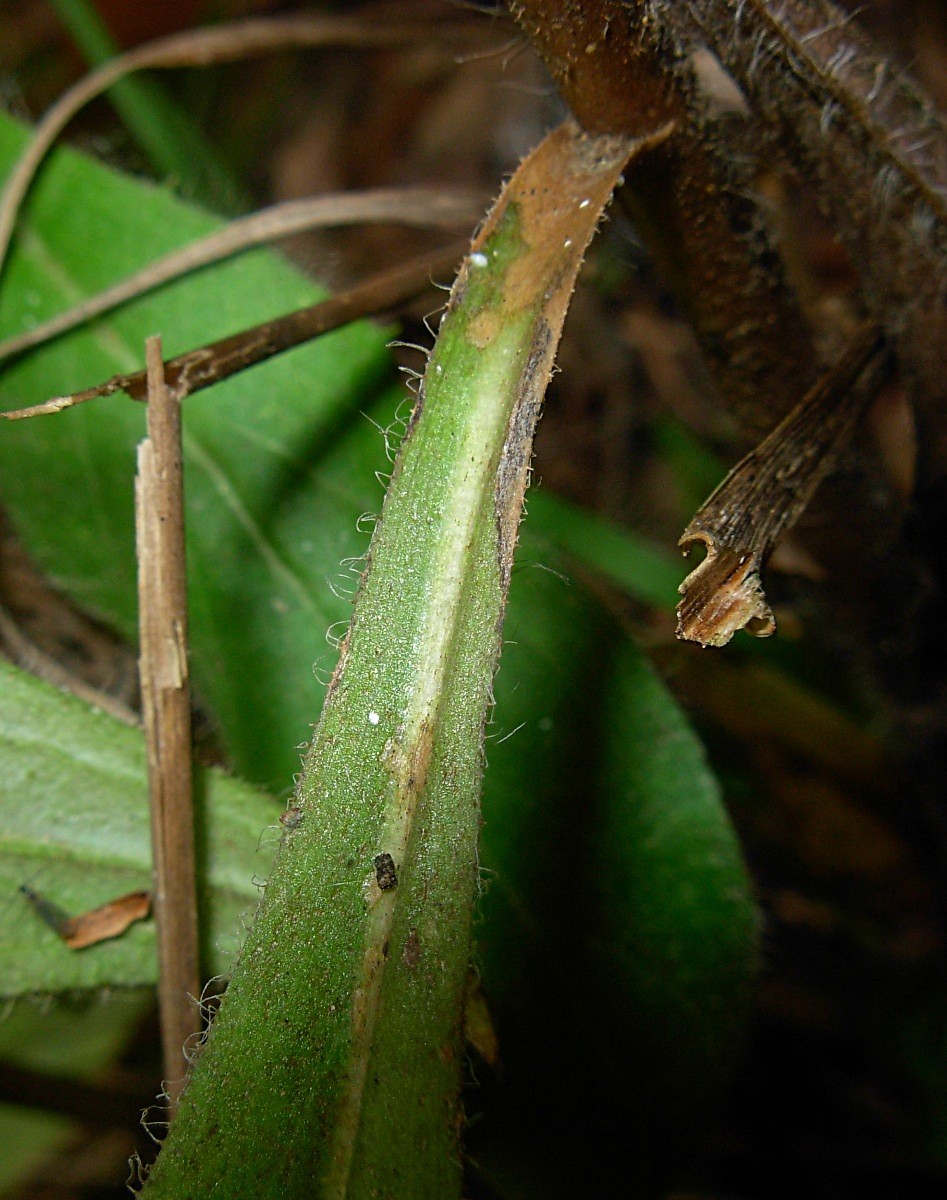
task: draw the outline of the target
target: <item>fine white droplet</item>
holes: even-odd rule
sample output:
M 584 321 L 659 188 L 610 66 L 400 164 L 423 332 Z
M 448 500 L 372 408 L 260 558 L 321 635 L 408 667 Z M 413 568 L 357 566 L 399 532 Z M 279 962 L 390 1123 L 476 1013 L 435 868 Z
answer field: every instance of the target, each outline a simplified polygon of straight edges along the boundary
M 488 265 L 488 259 L 486 255 L 480 252 L 475 252 L 471 254 L 470 259 L 472 265 L 478 267 L 483 268 Z
M 581 201 L 579 205 L 579 209 L 584 209 L 588 207 L 590 203 L 590 199 L 586 198 Z
M 375 726 L 379 724 L 380 718 L 379 714 L 374 711 L 370 711 L 368 715 L 368 720 L 371 725 Z

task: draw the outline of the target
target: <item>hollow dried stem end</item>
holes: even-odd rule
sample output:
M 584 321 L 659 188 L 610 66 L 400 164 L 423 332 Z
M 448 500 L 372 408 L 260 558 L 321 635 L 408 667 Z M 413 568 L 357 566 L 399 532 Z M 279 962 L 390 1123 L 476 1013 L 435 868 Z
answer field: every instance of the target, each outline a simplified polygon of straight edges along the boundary
M 775 617 L 766 599 L 760 575 L 761 562 L 758 556 L 724 546 L 718 548 L 710 534 L 702 530 L 695 530 L 692 524 L 679 543 L 686 547 L 697 541 L 703 542 L 707 549 L 706 557 L 687 577 L 680 589 L 683 598 L 678 606 L 677 637 L 709 646 L 723 646 L 742 628 L 759 637 L 771 636 L 776 630 Z
M 760 573 L 782 533 L 796 522 L 835 460 L 836 453 L 888 376 L 890 367 L 879 332 L 872 327 L 862 330 L 847 352 L 773 431 L 735 467 L 696 514 L 678 542 L 686 550 L 697 541 L 707 548 L 706 558 L 687 576 L 679 590 L 677 637 L 707 646 L 723 646 L 743 627 L 756 636 L 771 636 L 777 625 L 764 593 Z

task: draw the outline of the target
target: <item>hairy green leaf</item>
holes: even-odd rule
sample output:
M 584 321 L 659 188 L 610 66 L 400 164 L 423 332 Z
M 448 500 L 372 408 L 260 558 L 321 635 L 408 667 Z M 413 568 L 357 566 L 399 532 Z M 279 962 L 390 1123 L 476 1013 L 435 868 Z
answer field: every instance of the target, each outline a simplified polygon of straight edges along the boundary
M 326 582 L 342 558 L 361 554 L 368 540 L 355 532 L 356 517 L 381 501 L 373 470 L 384 464 L 382 439 L 365 419 L 350 417 L 361 396 L 379 425 L 389 425 L 397 398 L 373 399 L 380 374 L 379 335 L 362 326 L 350 344 L 342 334 L 300 351 L 187 403 L 192 626 L 198 679 L 217 714 L 230 752 L 243 771 L 276 785 L 287 782 L 323 690 L 310 671 L 312 659 L 329 660 L 321 638 L 327 624 L 348 615 L 349 605 L 330 596 Z M 564 933 L 571 889 L 590 879 L 573 838 L 596 800 L 590 793 L 605 685 L 598 665 L 614 656 L 616 635 L 587 594 L 541 567 L 561 567 L 551 546 L 608 573 L 648 604 L 670 598 L 673 571 L 664 557 L 616 540 L 616 531 L 539 493 L 530 504 L 539 536 L 525 538 L 513 584 L 495 721 L 487 733 L 484 850 L 487 891 L 476 930 L 485 983 L 503 1033 L 519 1028 L 536 1033 L 517 1066 L 538 1080 L 537 1063 L 551 1068 L 550 1087 L 525 1087 L 533 1113 L 552 1131 L 551 1097 L 568 1074 L 562 1051 L 601 999 L 571 960 L 573 947 L 599 966 L 609 951 L 595 923 Z M 133 630 L 130 494 L 132 450 L 142 422 L 134 405 L 117 400 L 0 431 L 0 485 L 34 554 L 74 595 L 128 633 Z M 24 323 L 29 304 L 42 316 L 211 224 L 209 219 L 148 188 L 64 152 L 50 165 L 0 302 L 0 321 L 8 330 Z M 170 353 L 311 298 L 312 289 L 270 255 L 257 254 L 160 292 L 18 364 L 0 380 L 6 406 L 38 400 L 132 366 L 144 333 L 162 330 Z M 337 849 L 316 864 L 323 891 L 283 889 L 287 904 L 276 942 L 307 944 L 318 935 L 333 955 L 364 919 L 359 883 Z M 642 962 L 632 938 L 620 943 L 632 957 L 620 970 L 596 969 L 628 1002 L 624 1025 L 635 1028 Z M 338 804 L 327 794 L 325 827 L 363 845 L 362 824 L 378 814 L 354 805 L 347 781 Z M 678 994 L 680 1039 L 695 1044 L 705 1038 L 704 1012 L 684 980 Z M 266 1015 L 285 1011 L 298 1031 L 297 992 L 281 982 Z M 723 986 L 747 952 L 739 937 L 717 966 Z M 285 1151 L 288 1129 L 300 1138 L 296 1112 L 266 1135 Z M 724 812 L 708 802 L 704 815 L 733 843 Z M 387 695 L 401 678 L 395 642 L 382 647 L 396 662 L 392 679 L 378 677 Z M 60 215 L 72 196 L 79 207 L 77 239 Z M 0 149 L 9 156 L 20 134 L 0 123 Z M 364 733 L 380 729 L 378 706 L 360 712 Z M 697 772 L 694 791 L 706 794 L 700 754 L 683 757 Z M 634 895 L 629 891 L 622 928 L 634 926 Z M 675 813 L 654 799 L 655 820 Z M 689 913 L 682 909 L 680 939 L 686 942 Z M 635 1049 L 622 1040 L 616 1063 Z M 411 536 L 427 528 L 419 517 Z

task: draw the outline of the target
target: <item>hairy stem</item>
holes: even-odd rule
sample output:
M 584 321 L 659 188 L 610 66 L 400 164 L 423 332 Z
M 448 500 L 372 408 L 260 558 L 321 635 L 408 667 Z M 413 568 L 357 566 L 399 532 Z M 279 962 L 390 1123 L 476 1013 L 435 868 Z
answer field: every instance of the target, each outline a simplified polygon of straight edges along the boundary
M 528 474 L 533 431 L 578 267 L 601 212 L 635 143 L 623 138 L 587 138 L 571 123 L 552 133 L 518 170 L 485 223 L 458 278 L 393 476 L 351 623 L 291 810 L 272 879 L 224 1003 L 146 1191 L 157 1197 L 215 1188 L 247 1196 L 450 1197 L 460 1192 L 456 1112 L 472 911 L 477 889 L 477 846 L 483 736 L 516 535 Z

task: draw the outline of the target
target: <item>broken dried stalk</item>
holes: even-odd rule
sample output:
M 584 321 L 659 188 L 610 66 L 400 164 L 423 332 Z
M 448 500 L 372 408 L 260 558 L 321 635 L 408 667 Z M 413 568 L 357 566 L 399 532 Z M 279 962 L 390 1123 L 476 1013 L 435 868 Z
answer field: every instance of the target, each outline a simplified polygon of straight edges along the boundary
M 0 362 L 50 340 L 186 274 L 253 248 L 314 228 L 373 222 L 385 222 L 426 227 L 473 225 L 484 210 L 480 199 L 469 193 L 429 188 L 395 188 L 325 195 L 275 205 L 238 220 L 170 254 L 53 318 L 0 342 Z
M 164 364 L 166 386 L 177 401 L 354 320 L 387 311 L 425 290 L 436 275 L 451 270 L 462 256 L 466 243 L 454 243 L 442 250 L 425 255 L 374 276 L 359 285 L 326 300 L 177 356 Z M 85 402 L 124 391 L 133 399 L 143 401 L 147 398 L 147 372 L 142 371 L 117 375 L 95 387 L 51 399 L 35 405 L 0 413 L 3 419 L 17 420 L 56 413 Z
M 838 363 L 757 448 L 740 461 L 693 518 L 678 543 L 686 550 L 696 541 L 706 545 L 706 557 L 683 581 L 678 613 L 677 637 L 707 646 L 724 646 L 741 627 L 760 637 L 775 633 L 775 620 L 764 593 L 759 573 L 781 535 L 800 517 L 818 485 L 831 468 L 836 453 L 887 376 L 890 366 L 879 331 L 873 327 L 865 330 Z M 870 366 L 866 379 L 855 385 Z
M 192 784 L 191 716 L 188 657 L 180 403 L 165 386 L 160 339 L 153 336 L 146 344 L 148 395 L 146 439 L 139 445 L 136 487 L 136 527 L 139 575 L 140 675 L 147 752 L 152 831 L 153 893 L 159 966 L 159 1005 L 166 1090 L 172 1112 L 183 1087 L 186 1071 L 185 1042 L 201 1030 L 197 998 L 201 992 L 197 917 Z
M 34 135 L 5 185 L 0 202 L 0 272 L 1 276 L 19 209 L 46 154 L 69 121 L 86 103 L 129 74 L 140 69 L 199 67 L 215 63 L 232 62 L 282 49 L 342 45 L 369 47 L 404 44 L 430 35 L 430 22 L 389 22 L 327 16 L 293 16 L 253 19 L 172 35 L 141 46 L 108 62 L 78 81 L 50 108 L 36 128 Z M 450 33 L 451 25 L 439 26 L 440 36 Z

